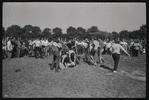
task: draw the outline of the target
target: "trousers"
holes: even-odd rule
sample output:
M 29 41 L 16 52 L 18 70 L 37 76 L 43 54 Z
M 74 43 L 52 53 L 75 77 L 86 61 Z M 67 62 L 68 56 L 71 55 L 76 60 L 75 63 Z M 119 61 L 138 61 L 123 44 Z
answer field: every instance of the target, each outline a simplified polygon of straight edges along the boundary
M 118 54 L 114 53 L 113 55 L 112 53 L 112 57 L 114 61 L 114 66 L 113 70 L 116 71 L 118 67 L 120 56 L 120 54 Z

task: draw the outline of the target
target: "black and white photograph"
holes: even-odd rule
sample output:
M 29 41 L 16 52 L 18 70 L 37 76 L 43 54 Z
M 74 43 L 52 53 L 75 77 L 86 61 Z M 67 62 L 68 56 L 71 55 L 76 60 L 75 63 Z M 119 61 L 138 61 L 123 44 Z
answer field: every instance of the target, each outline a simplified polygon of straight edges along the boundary
M 146 2 L 3 2 L 2 5 L 2 97 L 5 98 L 146 98 Z

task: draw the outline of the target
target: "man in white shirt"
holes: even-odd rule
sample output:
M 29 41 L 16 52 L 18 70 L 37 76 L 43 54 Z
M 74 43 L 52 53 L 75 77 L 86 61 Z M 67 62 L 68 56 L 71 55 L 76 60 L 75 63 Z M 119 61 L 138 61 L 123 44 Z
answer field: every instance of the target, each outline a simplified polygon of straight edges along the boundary
M 96 38 L 95 40 L 94 38 L 93 42 L 93 46 L 94 45 L 92 50 L 90 51 L 92 52 L 93 49 L 95 53 L 93 55 L 94 60 L 94 64 L 95 66 L 98 60 L 99 62 L 98 51 L 99 43 Z
M 43 58 L 41 46 L 42 46 L 42 43 L 41 42 L 38 38 L 35 42 L 35 58 L 36 60 L 39 52 L 40 57 Z
M 47 57 L 48 55 L 49 43 L 49 42 L 45 37 L 43 41 L 42 42 L 43 47 L 44 46 L 43 50 L 44 52 L 44 56 Z
M 10 60 L 12 55 L 13 49 L 12 41 L 13 43 L 15 40 L 16 39 L 11 37 L 8 41 L 7 44 L 7 46 L 8 58 Z

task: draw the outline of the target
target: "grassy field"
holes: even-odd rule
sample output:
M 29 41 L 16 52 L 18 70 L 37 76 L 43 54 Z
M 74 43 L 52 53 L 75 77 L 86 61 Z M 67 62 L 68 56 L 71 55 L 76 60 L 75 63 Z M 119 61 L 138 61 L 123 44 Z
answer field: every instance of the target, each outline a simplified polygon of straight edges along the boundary
M 2 76 L 3 83 L 2 85 L 3 97 L 10 98 L 61 98 L 59 97 L 66 98 L 121 98 L 145 98 L 146 96 L 146 55 L 141 55 L 138 57 L 132 57 L 128 58 L 127 56 L 121 56 L 120 62 L 119 64 L 118 73 L 116 74 L 111 73 L 110 69 L 113 68 L 113 61 L 111 56 L 109 55 L 104 55 L 103 57 L 106 61 L 103 65 L 93 66 L 89 65 L 81 60 L 81 64 L 76 66 L 73 68 L 64 69 L 57 73 L 56 74 L 54 70 L 52 71 L 50 70 L 50 66 L 49 66 L 52 60 L 52 56 L 50 56 L 44 59 L 36 59 L 32 57 L 26 57 L 19 59 L 15 58 L 9 61 L 7 59 L 3 60 L 3 69 L 2 73 L 3 77 Z

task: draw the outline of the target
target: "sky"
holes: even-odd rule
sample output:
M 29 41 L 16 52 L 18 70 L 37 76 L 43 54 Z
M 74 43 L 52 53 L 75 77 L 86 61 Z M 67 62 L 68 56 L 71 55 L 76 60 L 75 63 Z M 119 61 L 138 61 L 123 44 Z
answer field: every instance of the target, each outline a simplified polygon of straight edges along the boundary
M 20 25 L 18 26 L 23 27 L 26 25 L 39 26 L 41 30 L 45 29 L 46 28 L 55 29 L 53 28 L 57 27 L 61 28 L 63 33 L 66 33 L 67 28 L 70 26 L 76 27 L 74 28 L 82 27 L 87 30 L 87 29 L 92 27 L 93 26 L 97 26 L 99 30 L 104 31 L 112 32 L 114 31 L 119 32 L 122 30 L 126 30 L 131 31 L 140 29 L 140 25 L 141 26 L 146 23 L 146 3 L 114 3 L 110 2 L 104 3 L 97 3 L 99 2 L 93 3 L 81 2 L 79 3 L 75 2 L 71 3 L 61 2 L 62 3 L 54 2 L 9 2 L 4 2 L 3 5 L 3 26 L 5 30 L 12 25 Z

